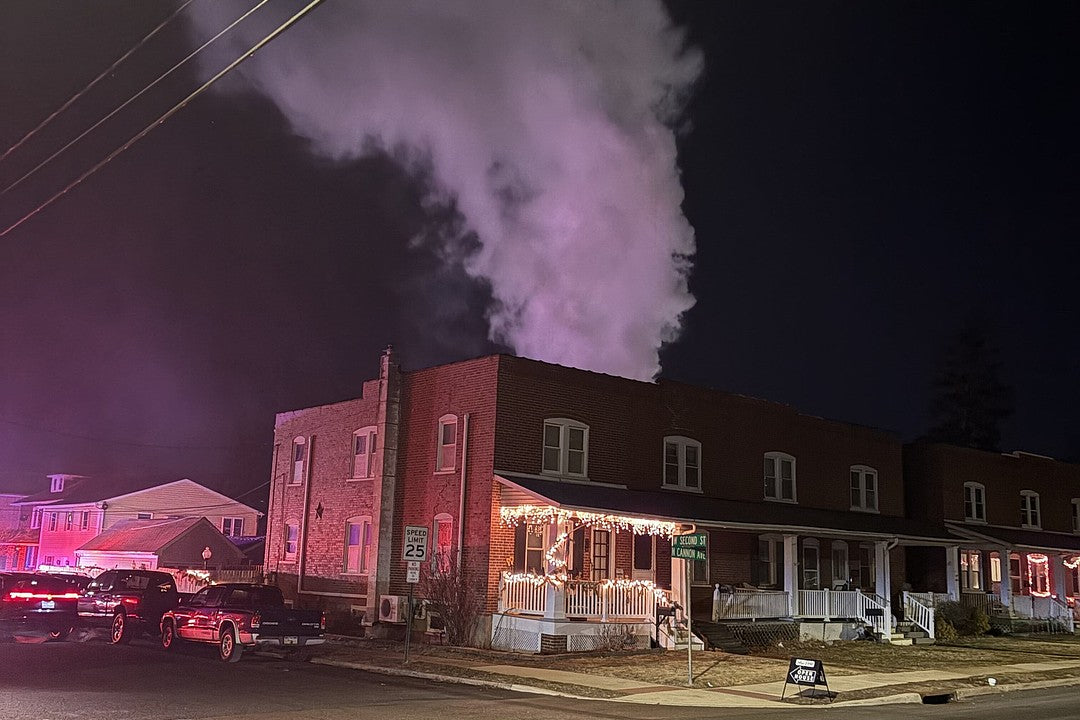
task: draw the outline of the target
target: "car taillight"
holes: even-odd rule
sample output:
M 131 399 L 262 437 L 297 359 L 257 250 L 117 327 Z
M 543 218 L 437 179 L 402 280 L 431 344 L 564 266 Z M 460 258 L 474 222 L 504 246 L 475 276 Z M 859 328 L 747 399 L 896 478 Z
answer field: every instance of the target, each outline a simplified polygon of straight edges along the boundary
M 137 606 L 139 603 L 139 598 L 135 597 L 122 597 L 122 603 L 132 606 Z
M 323 631 L 327 630 L 326 629 L 326 614 L 322 612 L 320 620 L 320 629 Z
M 257 610 L 252 616 L 250 622 L 250 627 L 253 629 L 259 628 L 261 624 L 261 615 Z
M 43 593 L 37 593 L 21 591 L 11 591 L 3 598 L 8 601 L 23 600 L 43 600 L 66 599 L 77 599 L 79 595 L 73 592 L 59 594 Z

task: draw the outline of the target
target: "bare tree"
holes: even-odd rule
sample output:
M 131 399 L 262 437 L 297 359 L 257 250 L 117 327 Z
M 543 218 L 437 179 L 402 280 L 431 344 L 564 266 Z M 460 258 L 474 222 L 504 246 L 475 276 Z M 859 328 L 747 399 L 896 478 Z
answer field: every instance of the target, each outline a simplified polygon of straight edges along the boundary
M 458 646 L 469 645 L 473 639 L 478 625 L 483 605 L 483 594 L 479 586 L 469 580 L 455 563 L 449 562 L 437 565 L 439 571 L 424 577 L 421 587 L 421 591 L 429 603 L 430 609 L 437 613 L 444 623 L 447 643 Z

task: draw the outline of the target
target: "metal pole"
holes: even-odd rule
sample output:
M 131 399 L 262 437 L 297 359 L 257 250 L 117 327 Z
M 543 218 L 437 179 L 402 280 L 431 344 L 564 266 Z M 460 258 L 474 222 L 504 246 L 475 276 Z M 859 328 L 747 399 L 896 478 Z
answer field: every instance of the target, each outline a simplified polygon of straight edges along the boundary
M 409 660 L 411 633 L 412 629 L 413 609 L 413 583 L 409 583 L 409 591 L 407 603 L 407 617 L 405 643 L 404 663 L 408 664 Z
M 686 569 L 686 580 L 685 584 L 686 592 L 686 608 L 687 630 L 688 660 L 688 685 L 693 687 L 692 656 L 692 595 L 690 571 L 690 565 L 692 561 L 687 559 L 684 562 Z

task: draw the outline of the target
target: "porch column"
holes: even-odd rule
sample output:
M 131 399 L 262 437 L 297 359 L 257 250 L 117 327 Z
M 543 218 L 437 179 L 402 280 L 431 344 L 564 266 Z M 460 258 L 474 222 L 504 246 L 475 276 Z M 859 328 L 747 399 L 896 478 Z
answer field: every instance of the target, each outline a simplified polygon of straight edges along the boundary
M 791 617 L 796 617 L 799 611 L 798 600 L 797 565 L 798 547 L 798 535 L 783 535 L 784 588 L 788 593 L 788 612 Z
M 946 554 L 946 585 L 948 594 L 951 600 L 955 601 L 959 601 L 960 595 L 959 572 L 959 546 L 947 546 L 945 550 Z
M 684 615 L 689 615 L 690 609 L 690 600 L 689 587 L 686 581 L 686 560 L 671 558 L 671 579 L 672 597 L 673 601 L 678 603 L 683 609 Z
M 999 599 L 1001 604 L 1006 608 L 1011 608 L 1011 566 L 1010 562 L 1011 548 L 1000 548 L 998 551 L 1000 564 Z
M 875 567 L 876 571 L 875 586 L 875 593 L 882 598 L 886 606 L 886 612 L 891 616 L 891 581 L 889 541 L 877 541 L 875 545 Z
M 545 584 L 545 619 L 565 619 L 566 593 L 565 583 L 557 585 L 549 582 Z M 553 563 L 545 564 L 546 574 L 551 575 L 556 574 L 559 561 L 565 562 L 566 556 L 567 542 L 564 541 L 552 555 Z M 548 525 L 545 535 L 545 548 L 554 547 L 563 528 L 560 524 L 553 522 Z
M 1066 595 L 1066 578 L 1064 558 L 1061 554 L 1049 555 L 1050 570 L 1053 582 L 1053 593 L 1056 598 L 1065 603 Z

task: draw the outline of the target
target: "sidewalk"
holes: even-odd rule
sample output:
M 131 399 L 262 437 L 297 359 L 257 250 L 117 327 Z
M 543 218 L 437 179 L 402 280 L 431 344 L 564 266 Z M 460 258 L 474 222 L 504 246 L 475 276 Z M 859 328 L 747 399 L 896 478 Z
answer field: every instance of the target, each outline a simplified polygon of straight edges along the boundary
M 364 647 L 343 639 L 328 645 L 328 652 L 315 657 L 313 663 L 386 674 L 593 700 L 686 706 L 752 708 L 828 706 L 824 688 L 819 688 L 817 699 L 798 692 L 807 689 L 788 684 L 785 701 L 779 700 L 784 689 L 784 681 L 724 687 L 683 687 L 642 683 L 638 680 L 527 665 L 527 658 L 511 656 L 503 664 L 484 657 L 446 657 L 435 654 L 414 652 L 407 666 L 400 651 Z M 953 694 L 959 698 L 978 694 L 1028 688 L 1080 684 L 1080 659 L 1048 661 L 920 671 L 857 673 L 828 675 L 834 704 L 872 704 L 922 702 L 922 694 L 942 695 Z M 1007 683 L 1009 676 L 1025 677 L 1025 682 Z M 989 686 L 989 678 L 1003 678 L 1001 683 Z M 700 655 L 704 662 L 709 653 Z

